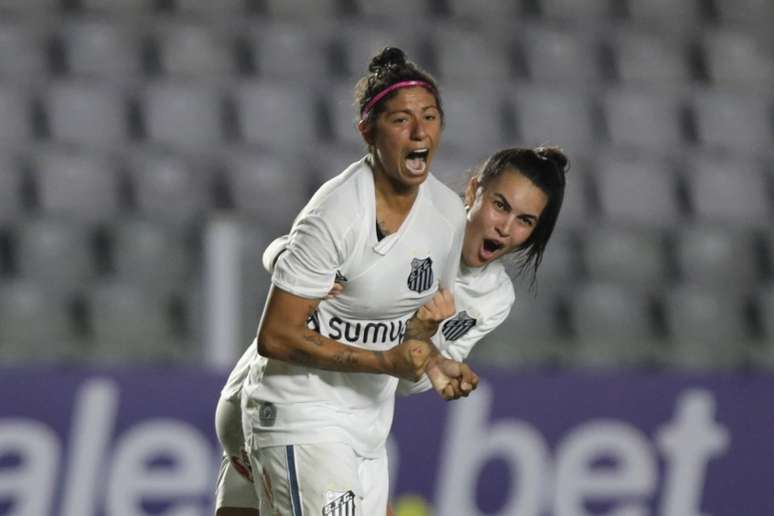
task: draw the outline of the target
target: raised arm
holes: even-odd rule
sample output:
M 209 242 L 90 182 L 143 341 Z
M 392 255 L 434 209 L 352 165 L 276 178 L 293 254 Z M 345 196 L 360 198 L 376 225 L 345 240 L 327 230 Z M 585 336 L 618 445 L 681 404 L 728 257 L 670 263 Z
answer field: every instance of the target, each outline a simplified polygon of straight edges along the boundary
M 431 353 L 431 346 L 425 341 L 410 339 L 386 351 L 369 350 L 347 345 L 323 336 L 307 327 L 306 321 L 318 306 L 319 300 L 306 299 L 287 292 L 275 286 L 271 289 L 258 332 L 257 340 L 259 353 L 266 357 L 298 365 L 321 369 L 345 372 L 383 373 L 410 380 L 418 380 L 424 371 Z

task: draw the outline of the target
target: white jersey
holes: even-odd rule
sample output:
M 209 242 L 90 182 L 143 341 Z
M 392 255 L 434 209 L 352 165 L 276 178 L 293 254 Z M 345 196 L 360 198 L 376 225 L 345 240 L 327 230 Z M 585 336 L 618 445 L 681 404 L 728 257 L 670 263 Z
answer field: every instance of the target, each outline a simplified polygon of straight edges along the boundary
M 338 276 L 346 281 L 344 293 L 333 299 L 320 301 L 313 325 L 322 335 L 352 346 L 379 351 L 390 349 L 401 342 L 407 320 L 441 287 L 452 288 L 457 275 L 464 228 L 464 212 L 459 196 L 432 176 L 422 184 L 410 212 L 397 232 L 377 240 L 375 191 L 371 167 L 362 159 L 321 187 L 294 222 L 285 251 L 277 258 L 272 279 L 275 286 L 297 296 L 313 299 L 324 299 Z M 347 443 L 363 457 L 379 455 L 391 427 L 397 378 L 388 375 L 326 371 L 269 359 L 265 365 L 258 357 L 253 363 L 244 386 L 243 413 L 259 447 L 330 442 Z
M 462 264 L 455 284 L 454 295 L 456 314 L 443 322 L 433 337 L 433 342 L 442 355 L 460 362 L 464 361 L 478 341 L 497 327 L 507 318 L 515 301 L 515 295 L 512 281 L 504 267 L 498 260 L 479 268 L 470 268 Z M 397 392 L 402 395 L 413 394 L 427 390 L 433 387 L 425 376 L 420 382 L 400 381 Z

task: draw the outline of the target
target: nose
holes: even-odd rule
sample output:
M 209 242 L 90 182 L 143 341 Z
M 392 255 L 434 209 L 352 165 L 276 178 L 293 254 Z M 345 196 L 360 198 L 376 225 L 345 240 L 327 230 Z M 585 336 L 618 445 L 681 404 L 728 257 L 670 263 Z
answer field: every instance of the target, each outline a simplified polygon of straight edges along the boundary
M 415 140 L 422 140 L 425 138 L 426 134 L 425 122 L 420 118 L 420 119 L 415 120 L 412 126 L 411 138 Z
M 510 236 L 513 225 L 515 221 L 515 216 L 511 214 L 507 214 L 502 216 L 495 227 L 496 230 L 499 236 L 504 238 Z

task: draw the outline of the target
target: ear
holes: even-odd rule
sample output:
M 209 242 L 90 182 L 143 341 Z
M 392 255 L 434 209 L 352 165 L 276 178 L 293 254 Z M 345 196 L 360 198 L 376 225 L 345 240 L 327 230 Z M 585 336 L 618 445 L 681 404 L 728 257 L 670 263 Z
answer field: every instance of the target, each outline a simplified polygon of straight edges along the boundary
M 363 139 L 368 146 L 373 145 L 373 135 L 372 126 L 367 119 L 360 119 L 357 124 L 357 128 Z
M 464 203 L 467 209 L 472 207 L 475 201 L 476 195 L 479 186 L 478 177 L 473 175 L 468 181 L 464 196 Z

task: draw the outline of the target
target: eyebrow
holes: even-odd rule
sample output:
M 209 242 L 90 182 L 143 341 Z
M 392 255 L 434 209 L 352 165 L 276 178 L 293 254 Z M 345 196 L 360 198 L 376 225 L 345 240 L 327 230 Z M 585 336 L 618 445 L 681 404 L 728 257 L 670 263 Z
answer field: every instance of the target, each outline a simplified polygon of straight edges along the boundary
M 502 194 L 498 192 L 494 192 L 493 195 L 505 205 L 508 211 L 512 211 L 512 207 L 510 204 Z M 527 213 L 523 213 L 519 215 L 519 217 L 526 220 L 530 220 L 535 223 L 538 219 L 535 215 Z

